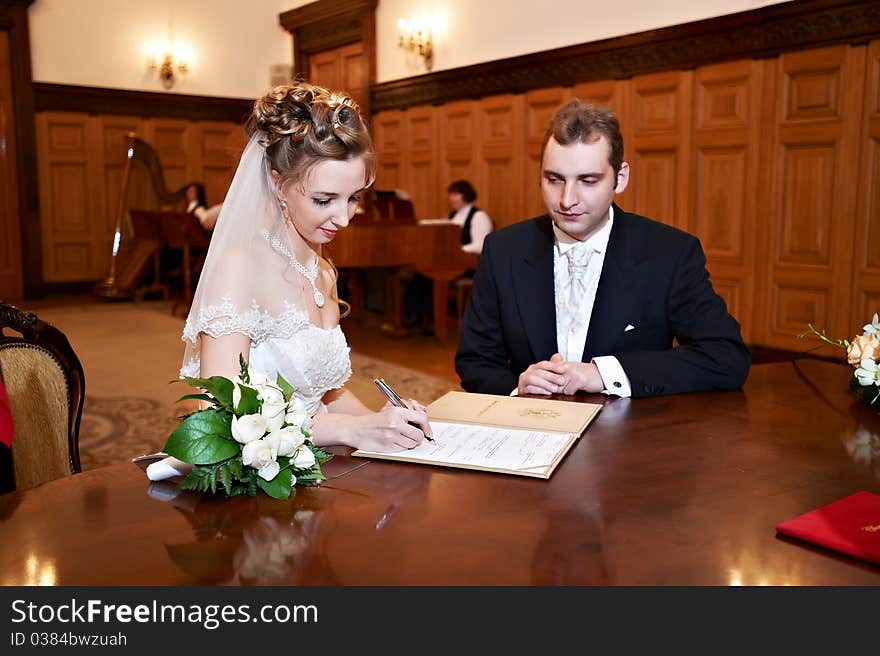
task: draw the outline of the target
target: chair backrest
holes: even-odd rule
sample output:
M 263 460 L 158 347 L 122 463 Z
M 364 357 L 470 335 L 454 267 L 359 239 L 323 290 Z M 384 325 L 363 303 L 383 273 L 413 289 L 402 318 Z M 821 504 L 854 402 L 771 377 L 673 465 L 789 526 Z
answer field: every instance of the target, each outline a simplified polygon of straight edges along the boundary
M 85 384 L 82 366 L 65 335 L 55 327 L 41 320 L 34 314 L 0 302 L 0 363 L 13 417 L 14 429 L 12 456 L 16 489 L 27 489 L 62 476 L 81 471 L 78 447 L 78 436 L 83 406 Z M 10 334 L 10 329 L 19 335 Z

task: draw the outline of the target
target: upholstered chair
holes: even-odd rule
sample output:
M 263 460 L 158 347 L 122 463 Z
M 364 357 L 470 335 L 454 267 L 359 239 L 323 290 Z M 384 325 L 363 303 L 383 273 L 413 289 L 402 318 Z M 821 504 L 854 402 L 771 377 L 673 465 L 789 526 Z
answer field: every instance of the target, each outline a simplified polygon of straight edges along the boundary
M 57 478 L 81 471 L 78 447 L 78 435 L 84 399 L 84 373 L 80 362 L 64 334 L 52 325 L 42 321 L 34 314 L 0 302 L 0 368 L 8 395 L 14 426 L 14 434 L 11 452 L 14 490 L 27 489 Z

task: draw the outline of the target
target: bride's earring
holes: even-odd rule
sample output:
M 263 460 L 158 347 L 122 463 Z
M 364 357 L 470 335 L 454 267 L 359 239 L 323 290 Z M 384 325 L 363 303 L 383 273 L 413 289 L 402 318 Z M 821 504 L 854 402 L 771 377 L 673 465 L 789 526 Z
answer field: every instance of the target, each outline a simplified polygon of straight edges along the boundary
M 288 211 L 288 208 L 286 200 L 280 198 L 279 203 L 281 210 L 281 215 L 285 223 L 285 225 L 290 226 L 292 225 L 292 220 Z

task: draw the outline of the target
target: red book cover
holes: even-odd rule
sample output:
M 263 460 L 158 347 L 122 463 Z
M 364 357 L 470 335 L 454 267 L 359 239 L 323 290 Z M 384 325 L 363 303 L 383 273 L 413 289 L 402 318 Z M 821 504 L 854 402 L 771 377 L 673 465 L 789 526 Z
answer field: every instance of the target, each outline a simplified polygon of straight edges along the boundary
M 11 448 L 13 436 L 13 424 L 11 411 L 7 394 L 2 377 L 0 377 L 0 442 Z
M 776 528 L 779 533 L 806 541 L 874 563 L 880 564 L 880 495 L 864 491 L 860 491 L 842 499 L 778 524 Z

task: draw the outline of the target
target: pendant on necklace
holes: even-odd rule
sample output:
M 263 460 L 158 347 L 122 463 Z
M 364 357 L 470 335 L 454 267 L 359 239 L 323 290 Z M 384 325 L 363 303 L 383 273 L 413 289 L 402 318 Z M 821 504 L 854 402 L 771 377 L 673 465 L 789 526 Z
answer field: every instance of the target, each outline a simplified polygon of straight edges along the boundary
M 324 296 L 321 291 L 314 287 L 314 301 L 317 307 L 321 308 L 324 306 L 325 300 Z

